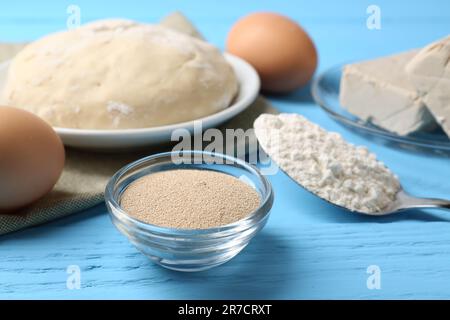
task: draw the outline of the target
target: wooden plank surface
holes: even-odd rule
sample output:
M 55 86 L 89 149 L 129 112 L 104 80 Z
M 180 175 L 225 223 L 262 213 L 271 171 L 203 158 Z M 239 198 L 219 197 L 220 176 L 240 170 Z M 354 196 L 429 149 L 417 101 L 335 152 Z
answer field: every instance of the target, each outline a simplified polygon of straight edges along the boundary
M 140 298 L 144 299 L 211 298 L 450 298 L 450 214 L 442 211 L 410 211 L 397 216 L 378 218 L 357 216 L 335 209 L 299 188 L 281 173 L 270 177 L 276 196 L 270 220 L 266 227 L 241 254 L 227 264 L 207 272 L 184 274 L 165 270 L 152 264 L 143 256 L 112 226 L 103 205 L 49 224 L 0 237 L 0 298 Z M 421 46 L 450 32 L 450 9 L 448 1 L 377 1 L 382 13 L 382 30 L 370 32 L 365 25 L 367 1 L 324 1 L 319 3 L 310 1 L 228 1 L 219 3 L 208 1 L 127 1 L 127 5 L 105 2 L 77 1 L 85 21 L 103 17 L 120 16 L 149 21 L 154 21 L 173 10 L 180 9 L 192 19 L 211 42 L 223 48 L 227 31 L 238 17 L 255 10 L 273 10 L 288 14 L 302 24 L 314 38 L 320 54 L 320 71 L 340 62 L 373 57 Z M 397 173 L 406 189 L 418 195 L 450 198 L 450 155 L 436 155 L 406 151 L 390 146 L 386 146 L 348 130 L 332 120 L 312 101 L 307 89 L 284 97 L 269 97 L 277 108 L 284 112 L 298 112 L 328 129 L 339 132 L 352 143 L 366 145 Z M 21 41 L 34 39 L 49 32 L 64 28 L 66 16 L 66 5 L 49 1 L 33 2 L 16 1 L 3 4 L 0 13 L 0 41 Z M 66 286 L 67 275 L 66 270 L 70 264 L 81 268 L 81 290 L 69 290 Z M 366 271 L 371 264 L 381 269 L 381 290 L 368 290 L 366 283 L 368 275 Z

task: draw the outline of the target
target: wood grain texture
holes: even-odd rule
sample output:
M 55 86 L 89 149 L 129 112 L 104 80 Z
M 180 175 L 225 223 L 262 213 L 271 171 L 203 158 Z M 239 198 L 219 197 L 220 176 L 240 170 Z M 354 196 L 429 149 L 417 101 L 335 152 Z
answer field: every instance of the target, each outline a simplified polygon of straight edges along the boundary
M 450 281 L 447 276 L 450 253 L 448 246 L 450 226 L 447 222 L 402 221 L 398 222 L 387 221 L 375 222 L 371 218 L 344 223 L 335 222 L 303 223 L 288 220 L 290 213 L 298 216 L 301 212 L 286 212 L 285 219 L 272 219 L 267 226 L 238 257 L 218 268 L 195 274 L 186 274 L 165 270 L 153 264 L 136 250 L 112 227 L 102 205 L 88 212 L 47 225 L 3 237 L 1 241 L 0 298 L 149 298 L 165 299 L 174 298 L 392 298 L 447 298 Z M 66 267 L 73 264 L 81 266 L 81 290 L 67 290 L 66 285 Z M 368 290 L 366 286 L 366 267 L 375 264 L 381 268 L 381 290 Z
M 103 205 L 46 225 L 0 237 L 0 298 L 46 298 L 69 299 L 94 298 L 134 298 L 143 299 L 212 298 L 384 298 L 388 299 L 423 298 L 450 298 L 450 280 L 448 276 L 450 256 L 450 214 L 442 211 L 410 211 L 396 216 L 379 218 L 358 216 L 334 208 L 299 188 L 283 174 L 269 177 L 275 191 L 275 202 L 268 225 L 241 254 L 223 266 L 201 273 L 185 274 L 165 270 L 152 264 L 131 245 L 112 225 Z M 448 1 L 376 1 L 382 11 L 382 30 L 370 31 L 365 26 L 367 2 L 339 1 L 233 1 L 219 3 L 210 1 L 129 1 L 126 6 L 116 3 L 77 1 L 86 20 L 103 17 L 118 16 L 153 21 L 176 9 L 180 9 L 195 22 L 209 40 L 222 48 L 229 27 L 238 17 L 255 10 L 273 10 L 288 14 L 301 23 L 310 32 L 318 47 L 321 70 L 343 61 L 373 57 L 424 45 L 448 33 L 450 29 L 450 9 Z M 399 176 L 405 188 L 413 194 L 450 198 L 450 155 L 434 155 L 401 150 L 396 147 L 384 145 L 348 130 L 327 117 L 313 102 L 307 88 L 284 97 L 268 97 L 280 111 L 301 113 L 327 129 L 340 132 L 351 143 L 368 145 Z M 0 13 L 0 41 L 29 40 L 64 27 L 66 17 L 65 6 L 48 1 L 30 4 L 30 10 L 23 10 L 21 1 L 5 4 Z M 66 289 L 66 267 L 77 264 L 81 269 L 81 290 Z M 366 285 L 368 265 L 378 265 L 381 270 L 381 290 L 369 290 Z

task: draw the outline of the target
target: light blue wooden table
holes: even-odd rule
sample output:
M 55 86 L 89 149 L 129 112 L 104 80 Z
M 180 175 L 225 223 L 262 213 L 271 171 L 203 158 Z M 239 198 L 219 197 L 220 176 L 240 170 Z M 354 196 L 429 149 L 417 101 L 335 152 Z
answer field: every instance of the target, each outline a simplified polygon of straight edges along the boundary
M 113 227 L 103 205 L 49 224 L 0 237 L 0 298 L 56 298 L 60 299 L 101 298 L 173 299 L 182 298 L 265 298 L 286 299 L 319 298 L 450 298 L 450 212 L 434 211 L 412 211 L 396 216 L 381 218 L 361 217 L 337 210 L 299 188 L 283 174 L 269 177 L 276 194 L 272 215 L 267 226 L 241 254 L 225 265 L 203 273 L 185 274 L 165 270 L 152 264 L 142 255 Z M 421 46 L 450 33 L 450 1 L 445 1 L 236 1 L 130 1 L 76 1 L 71 2 L 33 1 L 3 2 L 0 12 L 0 41 L 31 40 L 52 31 L 65 28 L 67 4 L 73 3 L 80 6 L 82 22 L 104 17 L 125 17 L 145 21 L 154 21 L 174 10 L 181 10 L 192 19 L 210 41 L 222 48 L 228 30 L 236 19 L 252 11 L 263 10 L 277 11 L 291 16 L 305 27 L 316 42 L 320 56 L 320 71 L 343 61 L 373 57 Z M 270 98 L 280 111 L 301 113 L 329 130 L 338 131 L 351 142 L 366 145 L 397 173 L 407 190 L 422 196 L 450 197 L 450 156 L 437 156 L 404 151 L 378 144 L 350 131 L 331 120 L 312 100 L 307 91 L 303 90 L 286 97 Z M 381 30 L 366 29 L 366 9 L 372 3 L 381 8 Z M 81 270 L 81 289 L 69 290 L 66 286 L 68 265 L 78 265 Z M 373 264 L 380 268 L 381 289 L 368 289 L 366 282 L 369 276 L 366 269 Z

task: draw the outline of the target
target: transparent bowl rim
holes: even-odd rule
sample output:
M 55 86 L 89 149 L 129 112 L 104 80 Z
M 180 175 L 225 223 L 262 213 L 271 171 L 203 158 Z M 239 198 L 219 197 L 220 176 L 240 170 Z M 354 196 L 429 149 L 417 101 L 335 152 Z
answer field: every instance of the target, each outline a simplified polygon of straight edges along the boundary
M 259 169 L 243 160 L 227 155 L 221 153 L 195 150 L 184 150 L 182 151 L 172 151 L 154 154 L 132 162 L 118 170 L 112 177 L 108 183 L 105 190 L 105 201 L 110 213 L 122 222 L 125 221 L 137 227 L 143 231 L 162 235 L 185 236 L 207 235 L 212 234 L 218 235 L 238 232 L 250 228 L 264 219 L 269 213 L 273 203 L 274 196 L 272 186 L 266 177 L 260 173 Z M 259 180 L 264 187 L 264 192 L 262 195 L 260 205 L 254 211 L 244 218 L 235 222 L 221 226 L 203 229 L 189 229 L 165 227 L 147 223 L 132 217 L 124 210 L 120 206 L 118 200 L 114 196 L 114 189 L 117 183 L 123 176 L 144 163 L 149 161 L 174 155 L 181 153 L 184 155 L 204 155 L 218 157 L 227 160 L 221 165 L 232 166 L 239 165 Z

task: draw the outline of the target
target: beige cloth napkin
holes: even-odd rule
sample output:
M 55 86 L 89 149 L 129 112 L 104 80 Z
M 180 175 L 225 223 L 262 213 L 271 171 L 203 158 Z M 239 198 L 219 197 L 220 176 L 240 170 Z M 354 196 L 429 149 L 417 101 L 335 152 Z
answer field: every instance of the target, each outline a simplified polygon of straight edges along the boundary
M 169 151 L 171 146 L 155 147 L 133 153 L 98 153 L 66 148 L 66 162 L 62 175 L 53 190 L 39 201 L 15 214 L 0 215 L 0 234 L 4 234 L 31 226 L 43 223 L 81 211 L 100 203 L 104 200 L 103 196 L 105 187 L 110 177 L 120 168 L 130 162 L 151 154 L 163 151 Z M 265 98 L 259 97 L 248 109 L 218 128 L 223 131 L 227 128 L 241 128 L 245 130 L 252 127 L 253 122 L 260 113 L 277 113 Z M 21 44 L 14 44 L 0 43 L 0 62 L 10 58 L 24 46 Z M 238 141 L 236 145 L 242 142 L 252 146 L 256 144 L 245 141 Z M 256 139 L 253 135 L 252 140 Z

